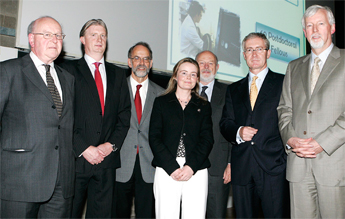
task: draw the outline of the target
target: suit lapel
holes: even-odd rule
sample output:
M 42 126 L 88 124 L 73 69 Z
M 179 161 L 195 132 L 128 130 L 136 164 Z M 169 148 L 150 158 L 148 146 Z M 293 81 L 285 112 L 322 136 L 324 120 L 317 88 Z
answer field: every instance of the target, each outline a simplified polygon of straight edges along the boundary
M 148 81 L 148 89 L 146 97 L 144 109 L 142 114 L 141 123 L 142 124 L 146 118 L 150 113 L 152 109 L 151 109 L 156 96 L 157 96 L 157 92 L 155 88 L 153 87 L 152 83 L 154 83 L 149 80 L 150 79 L 146 79 L 150 81 Z M 151 106 L 150 108 L 148 107 Z
M 106 103 L 112 102 L 111 101 L 111 99 L 115 97 L 112 94 L 115 87 L 115 80 L 116 75 L 115 72 L 112 71 L 109 63 L 105 62 L 105 66 L 107 78 L 107 87 L 105 103 L 104 109 L 104 113 L 109 112 L 111 112 L 111 110 L 106 108 L 110 107 L 110 105 Z M 96 85 L 95 85 L 97 93 L 98 95 L 98 91 Z M 100 103 L 99 99 L 98 97 L 98 100 Z M 99 105 L 101 108 L 100 104 Z
M 310 80 L 309 67 L 310 59 L 311 55 L 309 54 L 305 59 L 304 58 L 300 67 L 299 67 L 300 69 L 298 70 L 301 77 L 301 82 L 302 80 L 303 87 L 305 91 L 306 97 L 308 97 L 309 100 L 310 98 Z
M 80 73 L 87 83 L 88 86 L 92 97 L 94 100 L 94 102 L 98 104 L 99 109 L 101 109 L 100 101 L 96 84 L 89 67 L 86 62 L 84 58 L 81 58 L 78 63 L 78 68 Z M 107 81 L 109 81 L 108 78 Z M 108 90 L 107 91 L 108 93 Z
M 27 55 L 22 58 L 23 60 L 23 66 L 22 70 L 23 72 L 27 77 L 35 86 L 41 90 L 41 91 L 49 100 L 51 102 L 54 104 L 52 97 L 47 87 L 47 86 L 43 80 L 34 64 L 29 55 Z
M 340 52 L 338 48 L 334 46 L 325 63 L 319 77 L 314 89 L 313 94 L 316 94 L 322 86 L 327 79 L 329 77 L 340 62 Z
M 211 104 L 212 105 L 221 105 L 222 98 L 224 98 L 224 97 L 221 93 L 219 86 L 219 82 L 215 81 L 212 93 Z
M 238 91 L 241 96 L 240 95 L 240 99 L 244 102 L 243 103 L 249 112 L 251 113 L 252 111 L 250 103 L 249 94 L 249 90 L 248 83 L 249 73 L 246 78 L 243 80 L 242 80 L 241 84 L 238 88 Z
M 274 73 L 269 70 L 260 89 L 257 99 L 255 103 L 254 109 L 258 107 L 261 103 L 265 101 L 266 97 L 271 93 L 273 88 L 275 84 L 275 77 Z

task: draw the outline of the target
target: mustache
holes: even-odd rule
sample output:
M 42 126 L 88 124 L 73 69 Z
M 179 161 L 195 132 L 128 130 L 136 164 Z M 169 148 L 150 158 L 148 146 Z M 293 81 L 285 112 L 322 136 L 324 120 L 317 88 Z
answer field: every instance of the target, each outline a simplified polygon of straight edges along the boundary
M 141 68 L 145 68 L 146 71 L 147 69 L 148 68 L 144 65 L 137 65 L 135 69 L 137 70 L 137 69 Z
M 207 72 L 207 73 L 211 73 L 211 70 L 207 69 L 204 69 L 200 72 L 204 73 Z
M 322 36 L 318 33 L 314 33 L 310 36 L 313 37 L 320 37 Z

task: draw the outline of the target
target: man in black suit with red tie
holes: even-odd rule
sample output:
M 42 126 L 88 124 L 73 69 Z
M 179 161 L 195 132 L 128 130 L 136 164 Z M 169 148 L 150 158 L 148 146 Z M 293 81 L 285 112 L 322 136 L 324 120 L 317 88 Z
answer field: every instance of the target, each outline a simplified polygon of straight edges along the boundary
M 280 98 L 284 76 L 273 72 L 267 66 L 267 60 L 271 54 L 269 42 L 264 34 L 258 33 L 251 33 L 244 38 L 242 45 L 244 58 L 249 68 L 249 74 L 243 79 L 228 86 L 220 127 L 221 132 L 226 139 L 233 144 L 231 156 L 231 176 L 235 211 L 238 218 L 257 218 L 261 207 L 265 218 L 284 218 L 288 217 L 289 206 L 288 185 L 285 178 L 286 162 L 286 156 L 281 138 L 279 133 L 278 124 L 277 108 Z
M 86 218 L 110 218 L 115 180 L 115 169 L 120 167 L 119 149 L 120 149 L 126 136 L 130 123 L 131 107 L 128 88 L 125 71 L 118 67 L 105 61 L 104 57 L 107 41 L 107 29 L 105 23 L 100 19 L 92 19 L 85 23 L 80 32 L 80 39 L 85 50 L 85 54 L 83 58 L 62 64 L 62 67 L 66 69 L 75 76 L 75 112 L 74 135 L 74 148 L 75 152 L 78 157 L 76 163 L 76 184 L 75 195 L 73 203 L 72 214 L 72 218 L 80 218 L 87 198 L 87 205 Z

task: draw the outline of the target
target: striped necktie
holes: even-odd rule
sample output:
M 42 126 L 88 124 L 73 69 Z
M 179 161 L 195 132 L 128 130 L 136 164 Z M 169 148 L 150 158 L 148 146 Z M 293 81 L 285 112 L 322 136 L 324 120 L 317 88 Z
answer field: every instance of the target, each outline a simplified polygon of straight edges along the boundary
M 62 108 L 63 106 L 61 100 L 60 95 L 56 87 L 53 79 L 50 72 L 50 65 L 43 64 L 46 69 L 46 78 L 48 89 L 49 90 L 56 108 L 57 112 L 59 116 L 60 117 L 62 113 Z

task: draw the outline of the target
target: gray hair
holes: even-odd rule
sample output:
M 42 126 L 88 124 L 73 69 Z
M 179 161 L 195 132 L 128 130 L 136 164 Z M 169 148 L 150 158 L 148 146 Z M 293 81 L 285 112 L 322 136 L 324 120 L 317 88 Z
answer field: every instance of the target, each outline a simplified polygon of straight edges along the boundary
M 37 18 L 38 19 L 32 21 L 29 25 L 27 29 L 27 35 L 28 35 L 33 32 L 34 28 L 35 28 L 36 22 L 37 21 L 44 18 L 49 18 L 55 20 L 60 26 L 61 28 L 61 25 L 57 20 L 50 16 L 44 16 Z
M 243 51 L 247 50 L 245 48 L 245 44 L 247 40 L 255 38 L 260 38 L 264 40 L 264 42 L 266 49 L 270 49 L 270 43 L 265 34 L 256 32 L 251 32 L 253 33 L 250 33 L 243 39 L 242 44 Z
M 326 10 L 327 14 L 328 21 L 330 25 L 336 24 L 335 23 L 335 19 L 333 14 L 330 8 L 326 6 L 315 5 L 311 5 L 313 6 L 308 7 L 303 16 L 301 21 L 303 29 L 305 29 L 305 22 L 306 18 L 310 17 L 316 14 L 318 10 Z
M 199 55 L 205 52 L 211 52 L 209 53 L 213 54 L 214 58 L 216 59 L 216 63 L 214 64 L 218 65 L 218 58 L 212 51 L 208 50 L 205 50 L 200 52 L 196 55 L 195 60 L 197 60 Z
M 107 27 L 103 20 L 101 19 L 92 19 L 88 21 L 83 25 L 83 26 L 80 32 L 79 38 L 80 37 L 84 36 L 86 31 L 90 26 L 95 25 L 99 25 L 105 28 L 106 32 L 106 35 L 108 35 L 108 32 Z
M 132 58 L 132 53 L 135 47 L 140 45 L 143 46 L 148 49 L 150 58 L 152 61 L 153 57 L 153 54 L 151 49 L 148 43 L 141 41 L 137 43 L 130 48 L 128 52 L 128 58 Z

